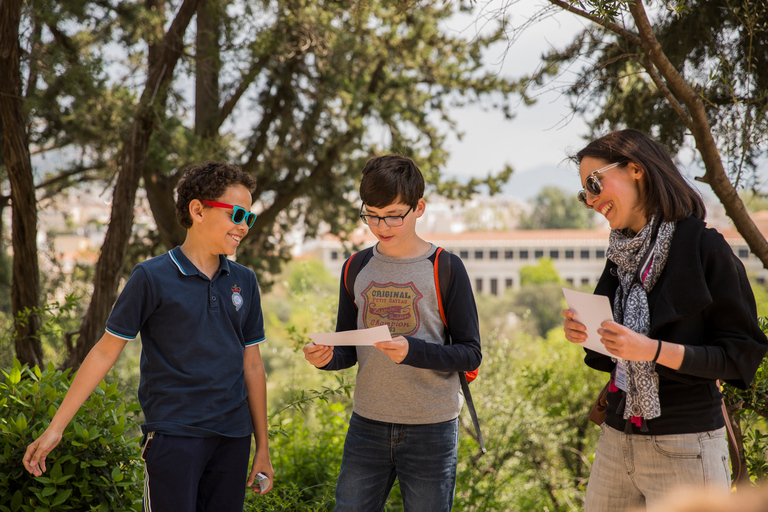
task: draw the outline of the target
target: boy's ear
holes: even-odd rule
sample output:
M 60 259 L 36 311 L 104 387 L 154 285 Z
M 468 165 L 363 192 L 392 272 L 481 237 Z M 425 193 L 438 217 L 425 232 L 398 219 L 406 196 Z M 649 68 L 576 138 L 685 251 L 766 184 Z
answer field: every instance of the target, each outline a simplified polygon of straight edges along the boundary
M 204 206 L 199 199 L 192 199 L 190 202 L 188 207 L 191 218 L 193 222 L 202 222 L 203 218 L 203 214 Z
M 415 211 L 417 217 L 421 217 L 424 213 L 425 212 L 426 204 L 425 200 L 421 197 L 418 201 Z

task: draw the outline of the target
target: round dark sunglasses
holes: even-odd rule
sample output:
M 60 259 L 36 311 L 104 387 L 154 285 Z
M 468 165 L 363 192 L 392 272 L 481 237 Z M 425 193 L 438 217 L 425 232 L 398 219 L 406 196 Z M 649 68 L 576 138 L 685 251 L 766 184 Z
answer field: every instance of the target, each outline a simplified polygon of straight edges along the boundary
M 587 208 L 592 210 L 592 208 L 587 201 L 587 192 L 594 196 L 599 196 L 603 189 L 601 181 L 597 176 L 599 174 L 614 168 L 622 164 L 624 162 L 617 162 L 596 170 L 589 174 L 585 181 L 584 188 L 577 193 L 578 200 Z
M 201 203 L 207 206 L 211 207 L 229 209 L 233 209 L 232 220 L 236 224 L 240 224 L 245 220 L 249 229 L 252 227 L 258 215 L 241 207 L 215 201 L 201 200 Z

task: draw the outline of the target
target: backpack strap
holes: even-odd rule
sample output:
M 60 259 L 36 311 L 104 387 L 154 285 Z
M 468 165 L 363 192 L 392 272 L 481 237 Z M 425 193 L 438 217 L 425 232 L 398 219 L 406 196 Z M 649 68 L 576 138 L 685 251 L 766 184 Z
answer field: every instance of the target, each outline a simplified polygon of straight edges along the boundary
M 440 315 L 447 332 L 450 336 L 448 325 L 444 309 L 444 295 L 447 291 L 451 275 L 450 253 L 444 251 L 442 247 L 438 247 L 436 251 L 433 265 L 434 269 L 434 281 L 436 290 L 438 306 Z
M 444 324 L 447 335 L 448 343 L 452 345 L 452 339 L 448 325 L 444 309 L 445 295 L 448 289 L 451 276 L 451 269 L 450 254 L 440 247 L 435 251 L 434 266 L 434 279 L 440 316 Z M 481 450 L 484 455 L 487 451 L 484 442 L 473 400 L 468 383 L 466 372 L 458 372 L 463 394 L 469 411 Z M 477 374 L 477 370 L 474 370 L 472 380 Z
M 357 274 L 368 261 L 373 253 L 372 248 L 370 247 L 355 253 L 349 257 L 344 266 L 343 281 L 347 293 L 356 309 L 357 307 L 354 295 L 354 286 Z
M 727 433 L 732 470 L 733 474 L 732 475 L 731 485 L 734 486 L 738 483 L 741 473 L 741 463 L 739 451 L 739 446 L 736 440 L 734 431 L 730 419 L 727 408 L 725 404 L 724 397 L 721 397 L 721 410 L 724 417 Z M 716 380 L 717 389 L 721 389 L 721 384 L 720 380 Z

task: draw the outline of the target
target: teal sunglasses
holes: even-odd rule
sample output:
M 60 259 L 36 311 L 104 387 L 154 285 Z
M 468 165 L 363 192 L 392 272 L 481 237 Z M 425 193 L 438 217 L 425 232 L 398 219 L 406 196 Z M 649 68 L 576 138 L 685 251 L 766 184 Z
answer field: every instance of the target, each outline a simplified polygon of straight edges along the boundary
M 215 201 L 201 200 L 201 203 L 207 206 L 212 207 L 228 209 L 233 209 L 232 220 L 235 224 L 240 224 L 245 220 L 249 229 L 252 227 L 258 215 L 241 207 Z

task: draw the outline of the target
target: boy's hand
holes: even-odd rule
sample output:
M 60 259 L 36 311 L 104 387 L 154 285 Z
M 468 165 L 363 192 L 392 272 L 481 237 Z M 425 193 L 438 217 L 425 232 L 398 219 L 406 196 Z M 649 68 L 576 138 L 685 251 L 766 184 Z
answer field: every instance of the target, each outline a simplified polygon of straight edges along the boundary
M 36 476 L 41 476 L 46 470 L 46 466 L 45 461 L 47 456 L 58 444 L 62 437 L 61 432 L 55 431 L 48 428 L 42 435 L 29 445 L 23 458 L 23 464 L 27 471 Z
M 268 456 L 267 457 L 266 461 L 262 460 L 257 453 L 254 457 L 252 468 L 247 481 L 247 487 L 260 494 L 265 494 L 272 489 L 274 477 L 274 471 Z M 268 476 L 268 486 L 262 493 L 257 477 L 258 472 Z
M 404 360 L 408 353 L 409 349 L 409 345 L 407 339 L 402 336 L 397 336 L 391 339 L 392 341 L 377 342 L 373 345 L 381 351 L 394 362 L 399 364 Z
M 318 368 L 321 368 L 327 365 L 331 360 L 333 356 L 333 346 L 316 345 L 313 341 L 302 348 L 305 356 L 305 359 Z

